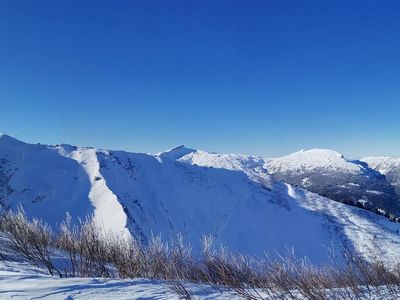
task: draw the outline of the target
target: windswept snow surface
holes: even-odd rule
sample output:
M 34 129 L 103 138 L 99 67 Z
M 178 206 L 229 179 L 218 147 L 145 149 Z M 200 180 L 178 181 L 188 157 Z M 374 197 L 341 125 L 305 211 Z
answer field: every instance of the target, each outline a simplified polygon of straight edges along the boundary
M 265 167 L 265 160 L 259 157 L 242 155 L 234 154 L 222 154 L 206 152 L 207 151 L 196 150 L 198 151 L 192 151 L 184 156 L 176 157 L 179 161 L 201 166 L 207 167 L 220 168 L 224 169 L 244 172 L 247 175 L 252 179 L 261 181 L 265 183 L 267 182 L 271 185 L 271 178 L 268 173 L 268 171 Z
M 370 208 L 379 208 L 389 212 L 400 214 L 400 205 L 394 188 L 381 173 L 372 169 L 364 162 L 346 159 L 343 155 L 334 151 L 322 149 L 315 149 L 306 151 L 300 151 L 292 154 L 267 161 L 265 166 L 270 174 L 275 178 L 293 185 L 298 186 L 327 197 L 334 200 L 346 202 L 363 203 Z
M 181 232 L 185 241 L 191 244 L 195 251 L 199 251 L 201 235 L 212 235 L 216 243 L 225 245 L 228 249 L 259 256 L 267 252 L 273 254 L 277 251 L 282 253 L 293 247 L 297 256 L 306 256 L 316 263 L 323 263 L 328 259 L 328 251 L 332 248 L 337 254 L 345 247 L 355 248 L 366 256 L 376 253 L 388 261 L 399 258 L 399 236 L 396 231 L 400 226 L 372 213 L 338 203 L 304 190 L 276 181 L 269 175 L 262 159 L 237 155 L 222 155 L 180 147 L 155 155 L 74 147 L 66 145 L 54 146 L 32 145 L 26 144 L 3 135 L 0 139 L 0 186 L 3 206 L 15 209 L 21 204 L 29 215 L 41 218 L 54 226 L 69 212 L 73 218 L 94 214 L 95 218 L 104 227 L 124 234 L 128 232 L 145 243 L 155 234 L 160 234 L 166 240 Z
M 18 299 L 25 300 L 29 299 L 68 300 L 103 300 L 114 299 L 126 300 L 141 299 L 163 299 L 176 300 L 181 299 L 173 289 L 166 283 L 161 281 L 145 279 L 123 280 L 116 280 L 97 278 L 60 278 L 48 276 L 41 271 L 25 263 L 9 262 L 4 262 L 0 261 L 0 299 Z M 202 286 L 191 284 L 185 284 L 185 286 L 196 299 L 241 299 L 228 292 L 221 293 L 216 290 L 206 286 Z
M 147 299 L 165 299 L 174 300 L 183 299 L 177 293 L 170 283 L 164 281 L 145 279 L 115 279 L 93 278 L 59 278 L 46 275 L 43 271 L 25 263 L 18 262 L 0 261 L 0 299 L 26 299 L 71 300 L 101 300 L 116 299 L 120 300 Z M 245 299 L 233 290 L 227 288 L 184 282 L 182 284 L 194 299 L 203 300 L 211 300 L 215 299 L 226 300 L 234 300 Z M 261 290 L 257 290 L 249 289 L 249 293 L 266 300 L 279 298 L 284 299 L 293 298 L 292 295 L 297 299 L 309 299 L 301 295 L 300 291 L 292 290 L 290 295 L 281 296 L 277 293 L 276 297 L 271 297 Z M 371 300 L 394 299 L 392 294 L 384 287 L 380 287 L 379 292 L 369 291 L 365 288 L 365 294 Z M 338 295 L 333 291 L 326 291 L 329 296 L 325 299 L 336 300 Z M 349 298 L 356 298 L 356 296 L 349 296 Z

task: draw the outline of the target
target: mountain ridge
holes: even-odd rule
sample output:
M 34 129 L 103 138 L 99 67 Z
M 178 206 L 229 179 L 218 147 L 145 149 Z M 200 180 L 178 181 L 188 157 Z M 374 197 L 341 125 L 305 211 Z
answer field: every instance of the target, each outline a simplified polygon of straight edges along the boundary
M 69 212 L 75 220 L 93 214 L 96 221 L 106 228 L 127 235 L 132 235 L 146 243 L 154 233 L 168 239 L 179 233 L 197 250 L 202 234 L 211 234 L 217 243 L 222 243 L 230 249 L 253 255 L 261 255 L 265 252 L 275 253 L 293 247 L 299 256 L 308 256 L 311 260 L 322 263 L 327 260 L 326 252 L 333 244 L 337 254 L 345 247 L 353 248 L 367 256 L 376 249 L 388 260 L 396 258 L 399 237 L 396 233 L 400 226 L 372 213 L 338 203 L 310 192 L 279 181 L 269 175 L 263 159 L 244 155 L 220 154 L 180 147 L 169 153 L 174 155 L 134 153 L 65 145 L 51 146 L 21 143 L 3 139 L 0 143 L 0 198 L 13 210 L 22 205 L 30 217 L 39 217 L 54 226 Z

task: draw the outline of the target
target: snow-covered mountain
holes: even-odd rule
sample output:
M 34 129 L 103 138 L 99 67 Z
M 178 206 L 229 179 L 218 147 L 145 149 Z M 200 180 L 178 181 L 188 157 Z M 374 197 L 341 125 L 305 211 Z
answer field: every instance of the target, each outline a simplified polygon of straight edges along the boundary
M 298 186 L 340 202 L 359 204 L 372 209 L 382 209 L 388 212 L 394 213 L 399 215 L 400 211 L 400 202 L 393 187 L 383 174 L 369 167 L 367 163 L 360 161 L 347 159 L 341 154 L 334 151 L 321 149 L 312 149 L 314 150 L 301 151 L 285 156 L 273 159 L 266 162 L 265 166 L 270 174 L 275 178 L 293 185 Z
M 173 152 L 173 157 L 179 161 L 201 166 L 206 167 L 228 169 L 226 170 L 240 171 L 244 173 L 253 180 L 261 182 L 265 184 L 271 184 L 272 177 L 268 175 L 268 171 L 265 167 L 265 160 L 260 157 L 250 156 L 235 154 L 221 154 L 184 148 L 188 151 L 182 151 L 183 146 L 180 146 L 164 153 L 160 155 L 171 155 Z
M 174 157 L 182 161 L 197 165 L 243 171 L 252 179 L 261 182 L 268 182 L 273 178 L 308 190 L 337 201 L 369 208 L 374 210 L 379 208 L 386 211 L 400 214 L 398 197 L 395 192 L 396 186 L 400 188 L 400 180 L 396 181 L 398 174 L 395 168 L 389 175 L 390 179 L 377 169 L 370 168 L 366 162 L 346 159 L 340 154 L 332 150 L 316 149 L 296 152 L 290 155 L 272 159 L 263 159 L 259 157 L 231 154 L 221 154 L 189 149 L 181 152 L 177 150 Z
M 104 150 L 66 145 L 51 146 L 26 144 L 4 134 L 0 139 L 0 199 L 3 209 L 8 207 L 14 209 L 22 205 L 29 216 L 40 217 L 54 226 L 68 211 L 75 220 L 93 214 L 96 221 L 106 228 L 127 235 L 131 234 L 145 242 L 154 234 L 161 234 L 164 239 L 179 233 L 196 249 L 203 234 L 212 234 L 217 243 L 222 243 L 230 249 L 256 255 L 277 251 L 282 252 L 289 247 L 293 247 L 298 255 L 307 256 L 316 263 L 327 260 L 327 249 L 333 247 L 337 252 L 344 247 L 354 248 L 365 254 L 378 253 L 386 259 L 398 259 L 400 238 L 396 232 L 400 226 L 370 212 L 345 205 L 278 181 L 269 175 L 263 159 L 237 155 L 221 155 L 180 147 L 156 155 Z

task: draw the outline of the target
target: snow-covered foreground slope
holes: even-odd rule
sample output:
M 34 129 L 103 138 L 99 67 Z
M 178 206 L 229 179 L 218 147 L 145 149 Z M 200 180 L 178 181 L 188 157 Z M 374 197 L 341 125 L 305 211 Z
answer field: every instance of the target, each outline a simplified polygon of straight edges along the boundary
M 360 161 L 348 160 L 338 153 L 330 150 L 314 149 L 315 150 L 302 151 L 268 161 L 265 166 L 273 177 L 279 180 L 304 188 L 308 190 L 338 201 L 349 203 L 359 203 L 371 209 L 375 209 L 379 208 L 392 213 L 400 214 L 400 203 L 393 187 L 381 173 L 372 169 L 365 163 Z
M 399 258 L 399 236 L 396 231 L 400 226 L 369 212 L 335 202 L 315 194 L 276 181 L 268 175 L 263 160 L 253 157 L 210 154 L 180 147 L 167 152 L 154 155 L 82 148 L 65 145 L 55 146 L 33 145 L 23 143 L 7 136 L 1 136 L 0 141 L 0 187 L 3 206 L 15 209 L 21 204 L 29 216 L 40 217 L 54 226 L 69 212 L 74 219 L 93 213 L 97 222 L 108 229 L 125 234 L 131 234 L 146 243 L 152 234 L 160 234 L 166 239 L 182 233 L 185 240 L 198 250 L 201 236 L 211 234 L 217 244 L 221 243 L 230 249 L 254 255 L 262 255 L 266 251 L 271 253 L 282 252 L 293 246 L 298 256 L 307 256 L 315 263 L 327 261 L 327 250 L 333 247 L 337 254 L 344 247 L 354 248 L 366 255 L 376 253 L 388 260 Z
M 137 278 L 133 279 L 78 278 L 61 278 L 48 276 L 39 269 L 25 263 L 0 261 L 0 299 L 14 299 L 29 300 L 38 299 L 61 300 L 84 300 L 113 299 L 124 300 L 143 299 L 168 299 L 172 300 L 185 299 L 193 299 L 204 300 L 219 299 L 223 300 L 258 299 L 268 300 L 277 299 L 296 299 L 300 300 L 313 299 L 324 299 L 328 300 L 347 299 L 393 300 L 399 298 L 398 285 L 392 286 L 389 290 L 388 286 L 378 284 L 366 286 L 360 285 L 352 289 L 344 287 L 331 289 L 324 288 L 322 284 L 316 285 L 315 281 L 306 282 L 300 281 L 302 289 L 298 289 L 299 285 L 293 285 L 289 292 L 285 289 L 276 289 L 274 296 L 269 289 L 255 288 L 249 288 L 236 292 L 234 288 L 204 284 L 199 284 L 188 282 L 180 282 L 191 298 L 183 297 L 173 286 L 172 282 Z M 311 277 L 309 280 L 316 280 Z
M 39 270 L 25 263 L 7 262 L 0 261 L 0 299 L 18 299 L 25 300 L 29 299 L 74 300 L 82 299 L 83 300 L 91 299 L 95 300 L 106 299 L 165 299 L 176 300 L 180 299 L 179 295 L 166 283 L 161 281 L 145 279 L 125 280 L 116 280 L 97 278 L 62 278 L 52 277 L 43 273 Z M 196 299 L 240 299 L 232 294 L 227 292 L 223 293 L 217 291 L 206 286 L 199 286 L 192 284 L 186 284 L 186 287 Z

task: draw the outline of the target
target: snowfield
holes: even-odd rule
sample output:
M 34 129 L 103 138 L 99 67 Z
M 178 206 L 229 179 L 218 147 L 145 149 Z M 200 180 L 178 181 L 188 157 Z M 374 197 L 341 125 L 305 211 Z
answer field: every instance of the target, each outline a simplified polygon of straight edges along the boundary
M 212 235 L 217 244 L 222 244 L 231 250 L 261 257 L 266 251 L 272 255 L 293 249 L 298 257 L 307 256 L 313 263 L 323 263 L 329 259 L 328 252 L 340 253 L 344 247 L 359 251 L 366 257 L 375 254 L 388 261 L 399 260 L 400 225 L 367 211 L 339 203 L 319 195 L 276 180 L 278 170 L 287 169 L 295 164 L 294 170 L 300 170 L 304 164 L 291 157 L 288 164 L 282 159 L 269 162 L 257 157 L 228 154 L 217 154 L 180 147 L 158 154 L 131 153 L 65 145 L 50 146 L 26 144 L 4 134 L 0 139 L 0 204 L 15 209 L 22 205 L 28 216 L 41 218 L 54 227 L 69 213 L 74 221 L 92 214 L 96 222 L 106 229 L 128 236 L 133 235 L 145 244 L 153 234 L 160 234 L 163 239 L 169 239 L 181 232 L 185 242 L 190 243 L 195 252 L 199 250 L 201 236 Z M 362 190 L 367 182 L 369 191 L 387 192 L 383 175 L 358 163 L 349 162 L 336 153 L 328 153 L 329 163 L 325 170 L 347 170 L 352 176 L 342 178 L 341 183 Z M 324 151 L 314 163 L 305 152 L 294 156 L 307 157 L 307 164 L 318 166 L 326 162 Z M 367 197 L 382 197 L 382 195 L 365 191 Z M 307 184 L 315 184 L 307 170 Z M 320 173 L 314 178 L 321 178 Z M 367 177 L 363 172 L 369 172 Z
M 38 299 L 61 300 L 80 300 L 117 299 L 121 300 L 146 299 L 163 299 L 174 300 L 183 299 L 173 287 L 171 283 L 164 281 L 144 279 L 128 279 L 124 280 L 118 279 L 90 278 L 62 278 L 52 277 L 43 273 L 40 269 L 35 268 L 28 264 L 19 262 L 6 262 L 0 261 L 0 299 L 12 299 L 29 300 Z M 192 299 L 205 300 L 221 299 L 222 300 L 228 299 L 237 300 L 246 298 L 233 290 L 228 288 L 185 282 L 182 283 Z M 392 292 L 391 294 L 386 286 L 382 286 L 369 290 L 365 287 L 361 286 L 358 288 L 363 291 L 362 298 L 373 300 L 388 299 L 396 299 Z M 289 294 L 281 295 L 276 295 L 281 299 L 291 299 L 306 300 L 307 298 L 303 294 L 294 288 Z M 324 290 L 324 299 L 331 300 L 336 300 L 339 295 L 341 300 L 346 294 L 338 294 L 338 289 L 331 290 Z M 269 300 L 267 299 L 278 299 L 276 297 L 272 298 L 266 293 L 260 290 L 250 289 L 251 295 L 257 299 Z M 359 299 L 350 292 L 349 298 Z
M 0 262 L 0 299 L 52 299 L 56 300 L 91 299 L 95 300 L 100 299 L 165 299 L 176 300 L 180 299 L 168 283 L 160 281 L 146 279 L 124 280 L 116 280 L 97 278 L 59 278 L 50 276 L 43 273 L 39 270 L 25 263 L 5 262 Z M 228 292 L 221 293 L 208 287 L 194 285 L 188 283 L 187 287 L 196 299 L 241 299 Z

